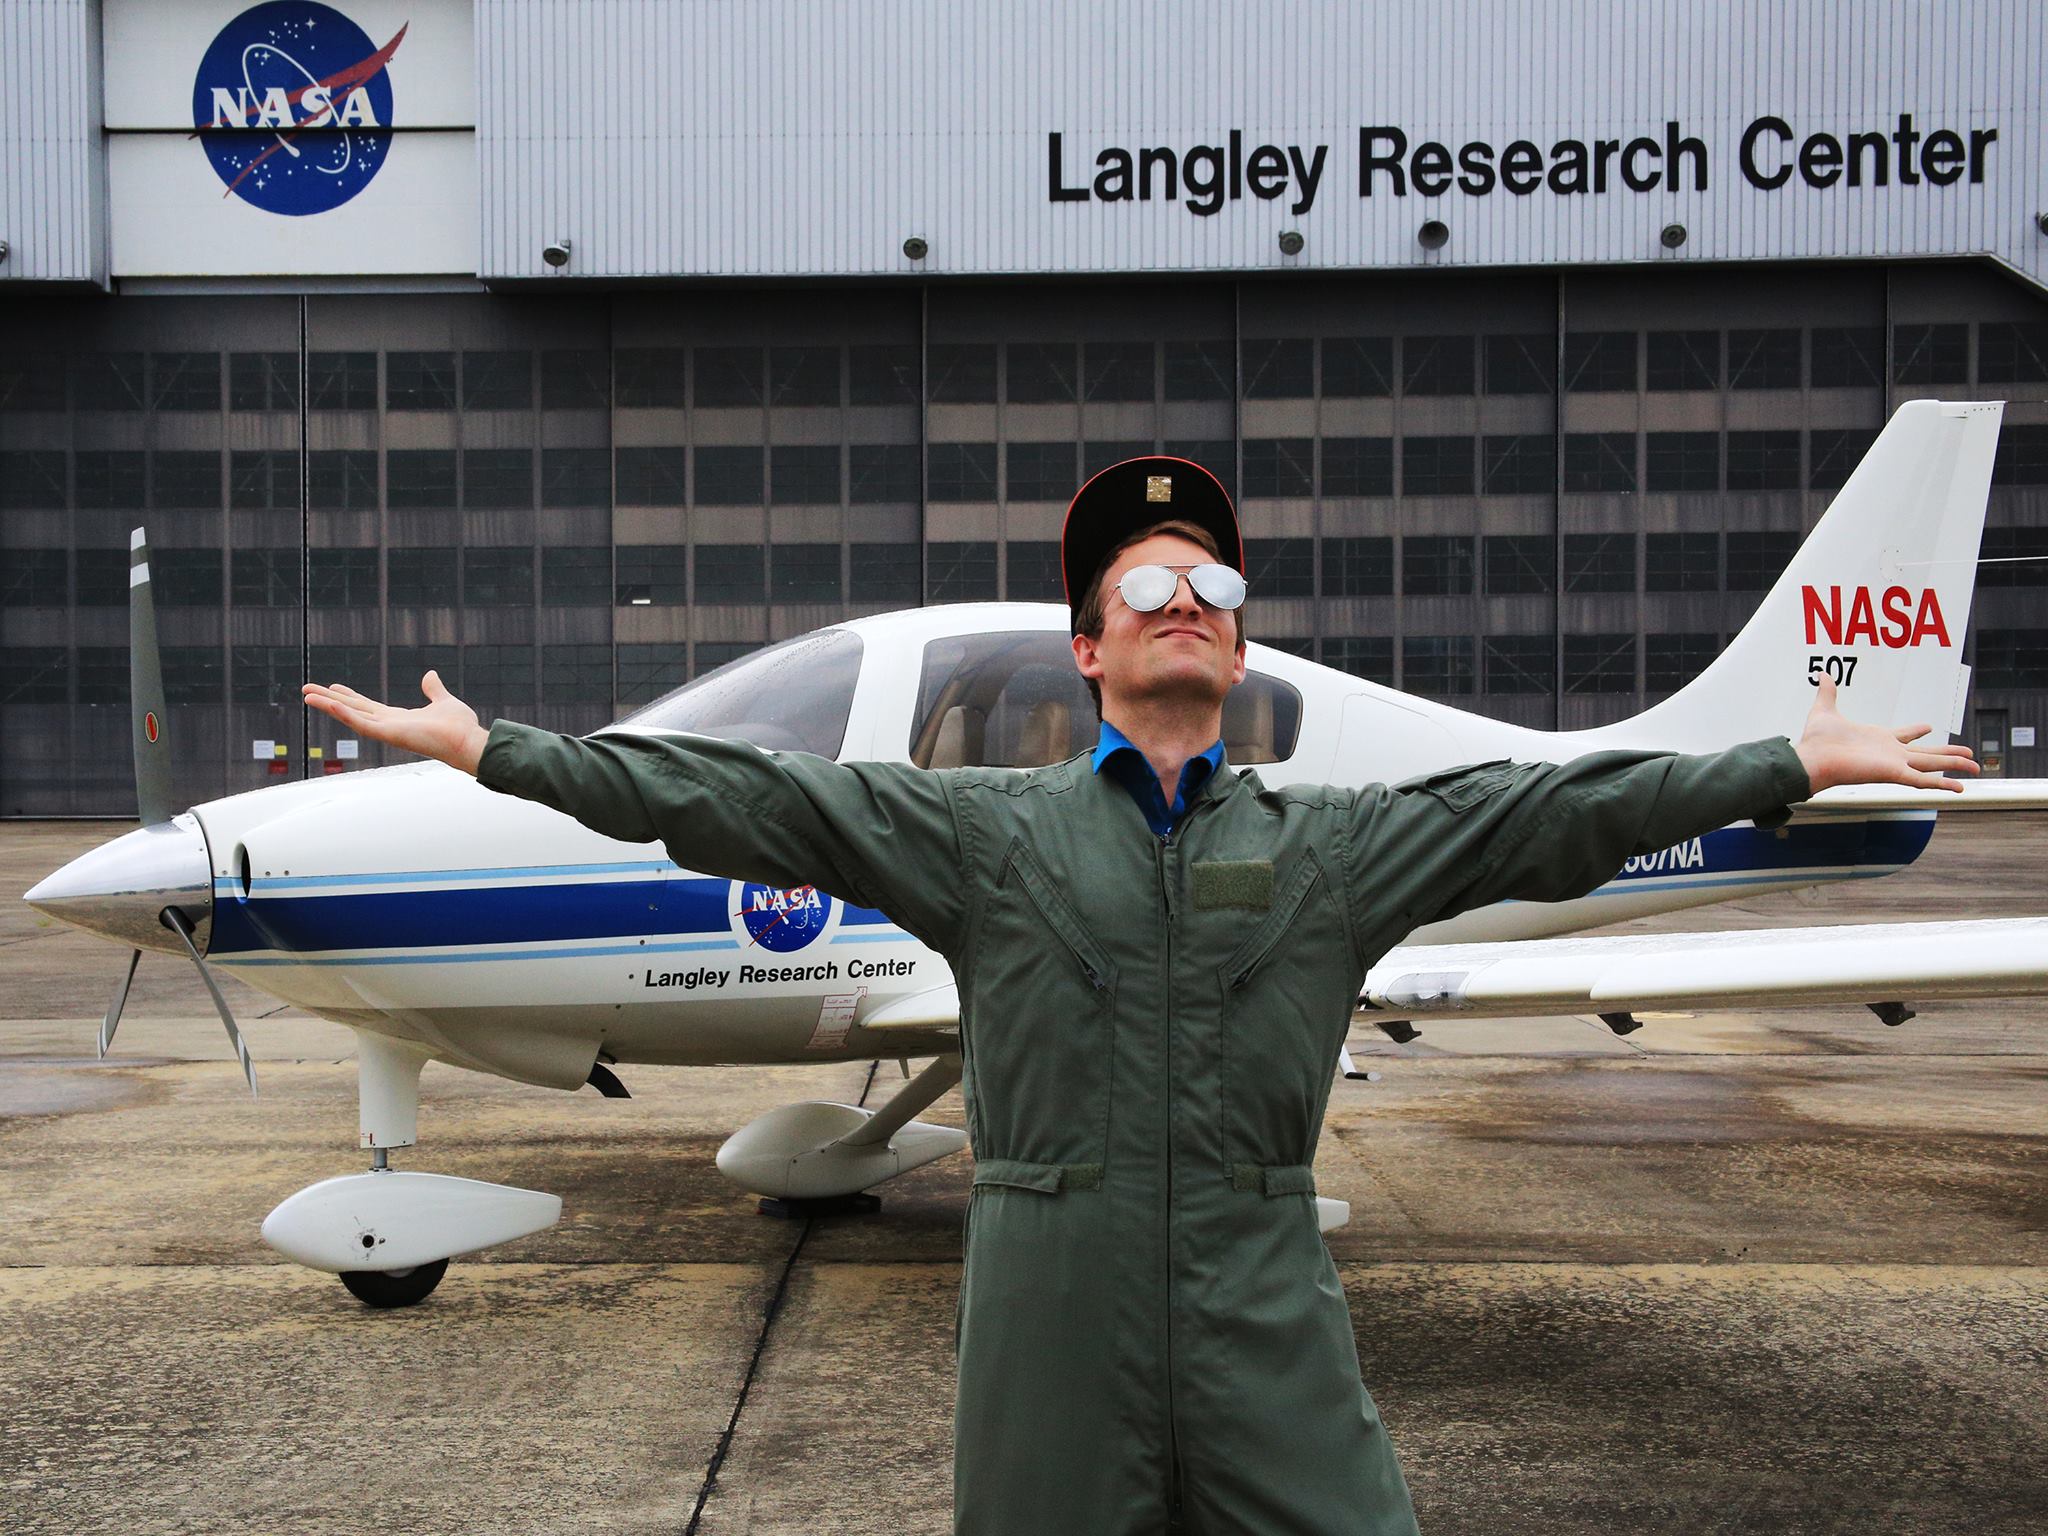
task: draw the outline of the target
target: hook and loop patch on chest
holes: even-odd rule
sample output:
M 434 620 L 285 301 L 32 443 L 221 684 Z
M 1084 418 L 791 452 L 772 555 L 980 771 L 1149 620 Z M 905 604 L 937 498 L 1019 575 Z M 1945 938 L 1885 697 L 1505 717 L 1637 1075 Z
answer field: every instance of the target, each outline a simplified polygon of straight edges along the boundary
M 1269 911 L 1274 903 L 1275 867 L 1271 860 L 1195 862 L 1190 868 L 1191 897 L 1196 910 L 1241 909 L 1255 911 Z

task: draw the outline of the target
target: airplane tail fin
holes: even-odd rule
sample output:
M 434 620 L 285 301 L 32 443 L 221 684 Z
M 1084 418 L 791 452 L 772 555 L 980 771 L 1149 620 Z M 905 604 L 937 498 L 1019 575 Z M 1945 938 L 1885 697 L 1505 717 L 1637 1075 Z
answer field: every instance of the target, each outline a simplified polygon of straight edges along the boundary
M 1613 733 L 1684 751 L 1713 750 L 1739 739 L 1782 733 L 1797 737 L 1821 674 L 1836 680 L 1842 712 L 1858 721 L 1902 725 L 1926 721 L 1937 736 L 1962 729 L 1969 669 L 1961 662 L 2002 404 L 1914 401 L 1901 405 L 1756 612 L 1708 669 L 1682 690 Z

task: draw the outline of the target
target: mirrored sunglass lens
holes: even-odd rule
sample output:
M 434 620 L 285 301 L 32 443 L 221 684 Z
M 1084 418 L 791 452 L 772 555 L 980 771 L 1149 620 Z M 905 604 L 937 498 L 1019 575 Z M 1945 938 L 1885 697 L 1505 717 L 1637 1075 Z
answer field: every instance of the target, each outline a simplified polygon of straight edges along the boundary
M 1149 612 L 1157 610 L 1169 601 L 1178 582 L 1176 574 L 1162 565 L 1142 565 L 1127 571 L 1118 584 L 1127 605 L 1136 612 Z
M 1211 607 L 1226 611 L 1236 610 L 1246 598 L 1246 584 L 1241 574 L 1230 567 L 1220 564 L 1208 564 L 1195 567 L 1189 574 L 1190 583 L 1199 598 Z

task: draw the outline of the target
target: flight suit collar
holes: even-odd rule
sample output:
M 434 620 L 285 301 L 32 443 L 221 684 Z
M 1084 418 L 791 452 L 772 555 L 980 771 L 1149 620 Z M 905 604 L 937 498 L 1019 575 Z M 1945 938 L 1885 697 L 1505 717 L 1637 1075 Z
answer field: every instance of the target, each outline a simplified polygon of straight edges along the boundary
M 1098 776 L 1106 774 L 1127 789 L 1155 836 L 1165 838 L 1194 805 L 1200 801 L 1224 764 L 1224 743 L 1220 738 L 1209 749 L 1185 762 L 1171 807 L 1166 802 L 1157 776 L 1142 752 L 1113 724 L 1104 719 L 1091 760 L 1091 767 Z

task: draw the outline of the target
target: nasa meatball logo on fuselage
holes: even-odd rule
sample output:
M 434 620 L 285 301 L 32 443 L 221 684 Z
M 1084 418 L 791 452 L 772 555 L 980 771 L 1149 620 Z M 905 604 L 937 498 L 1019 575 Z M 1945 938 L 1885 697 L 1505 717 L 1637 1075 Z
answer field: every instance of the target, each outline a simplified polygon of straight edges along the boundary
M 267 212 L 298 217 L 332 211 L 360 193 L 383 166 L 392 141 L 393 91 L 386 66 L 405 38 L 406 25 L 380 47 L 342 12 L 310 0 L 274 0 L 242 12 L 222 28 L 202 57 L 193 87 L 194 131 L 229 195 Z
M 825 935 L 837 905 L 831 897 L 809 885 L 789 888 L 737 881 L 731 885 L 734 924 L 743 946 L 782 953 L 803 949 Z

